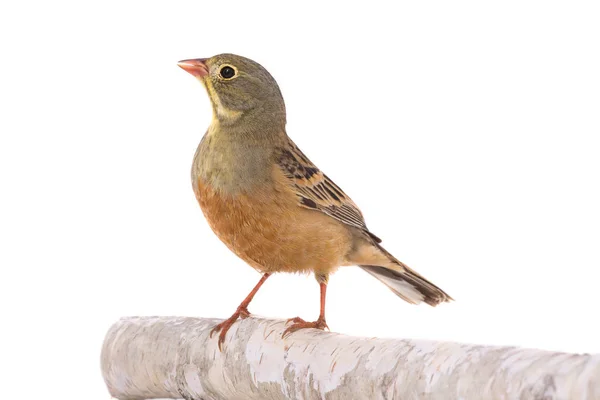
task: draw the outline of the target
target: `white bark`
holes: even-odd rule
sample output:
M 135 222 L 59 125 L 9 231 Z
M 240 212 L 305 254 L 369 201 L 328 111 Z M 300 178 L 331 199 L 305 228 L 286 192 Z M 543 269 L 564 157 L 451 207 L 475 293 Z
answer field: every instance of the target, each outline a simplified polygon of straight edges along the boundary
M 282 340 L 285 321 L 251 318 L 238 322 L 229 330 L 222 353 L 218 350 L 216 336 L 209 340 L 210 329 L 220 320 L 173 317 L 133 317 L 123 319 L 112 326 L 106 336 L 102 351 L 102 372 L 111 396 L 123 400 L 162 398 L 180 398 L 197 400 L 254 399 L 433 399 L 447 400 L 492 399 L 560 399 L 571 400 L 600 399 L 600 355 L 579 355 L 509 347 L 495 347 L 416 340 L 360 338 L 313 330 L 301 330 Z

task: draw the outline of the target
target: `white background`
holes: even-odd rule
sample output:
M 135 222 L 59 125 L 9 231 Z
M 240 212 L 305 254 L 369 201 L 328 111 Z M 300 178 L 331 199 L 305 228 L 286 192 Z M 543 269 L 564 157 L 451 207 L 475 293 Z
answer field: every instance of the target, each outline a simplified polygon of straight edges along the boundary
M 446 290 L 457 301 L 435 308 L 408 305 L 358 268 L 345 268 L 332 277 L 328 295 L 327 320 L 332 330 L 353 335 L 425 338 L 500 345 L 515 345 L 574 352 L 600 352 L 598 317 L 600 269 L 600 23 L 599 3 L 543 1 L 467 2 L 410 2 L 394 6 L 377 1 L 340 5 L 237 2 L 106 1 L 102 2 L 3 2 L 0 8 L 0 108 L 1 362 L 4 398 L 18 394 L 32 398 L 107 399 L 99 368 L 100 347 L 107 328 L 122 315 L 229 316 L 260 276 L 231 253 L 210 231 L 192 193 L 189 172 L 194 151 L 212 116 L 202 85 L 176 66 L 177 60 L 233 51 L 261 62 L 279 81 L 288 107 L 288 133 L 320 168 L 336 181 L 361 207 L 369 225 L 392 253 Z M 317 318 L 319 288 L 312 277 L 284 275 L 269 279 L 249 309 L 262 316 Z

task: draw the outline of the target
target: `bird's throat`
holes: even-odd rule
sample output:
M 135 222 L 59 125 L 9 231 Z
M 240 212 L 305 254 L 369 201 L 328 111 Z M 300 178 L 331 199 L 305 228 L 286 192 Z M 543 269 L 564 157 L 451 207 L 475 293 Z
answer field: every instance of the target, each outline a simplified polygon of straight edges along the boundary
M 195 187 L 199 179 L 222 193 L 234 194 L 251 189 L 254 186 L 263 184 L 271 179 L 272 155 L 273 151 L 271 145 L 266 145 L 260 140 L 254 140 L 245 133 L 217 124 L 210 127 L 200 143 L 195 155 L 192 167 L 192 180 Z

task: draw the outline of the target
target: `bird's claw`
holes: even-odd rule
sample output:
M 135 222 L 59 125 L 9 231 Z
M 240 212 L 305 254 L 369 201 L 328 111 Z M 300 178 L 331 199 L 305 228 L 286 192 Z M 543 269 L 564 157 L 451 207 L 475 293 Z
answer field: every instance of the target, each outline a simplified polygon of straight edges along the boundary
M 244 319 L 249 318 L 250 314 L 247 308 L 242 307 L 238 307 L 236 311 L 231 317 L 224 321 L 218 324 L 210 331 L 209 338 L 212 338 L 215 333 L 220 333 L 218 339 L 218 346 L 220 351 L 222 351 L 222 346 L 225 340 L 226 334 L 230 328 L 235 322 L 239 318 Z
M 244 319 L 248 318 L 250 315 L 249 311 L 245 308 L 241 308 L 243 309 L 239 309 L 238 308 L 239 318 Z
M 291 322 L 296 323 L 307 323 L 303 319 L 299 317 L 294 317 L 296 318 L 291 318 L 286 321 L 286 325 L 287 325 Z
M 301 329 L 310 328 L 322 330 L 330 330 L 324 318 L 320 318 L 316 321 L 312 322 L 307 322 L 303 320 L 303 319 L 299 317 L 295 317 L 287 320 L 286 325 L 292 322 L 293 324 L 286 329 L 282 335 L 282 339 L 288 336 L 294 332 Z

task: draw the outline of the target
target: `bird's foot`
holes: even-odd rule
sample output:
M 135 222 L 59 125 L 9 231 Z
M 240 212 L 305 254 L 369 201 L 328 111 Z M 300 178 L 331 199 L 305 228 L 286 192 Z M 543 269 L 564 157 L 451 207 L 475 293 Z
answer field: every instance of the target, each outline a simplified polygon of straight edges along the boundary
M 330 330 L 324 318 L 319 317 L 318 321 L 311 322 L 307 322 L 299 317 L 288 319 L 287 323 L 292 323 L 292 325 L 287 328 L 284 332 L 282 336 L 284 338 L 294 332 L 301 329 L 310 328 L 318 329 L 322 330 L 326 329 Z
M 222 351 L 222 346 L 225 340 L 226 334 L 230 328 L 236 321 L 239 318 L 243 319 L 248 318 L 250 314 L 246 307 L 242 307 L 240 306 L 232 316 L 226 320 L 220 323 L 213 328 L 210 333 L 210 338 L 212 338 L 213 334 L 220 332 L 218 339 L 218 346 L 220 351 Z

